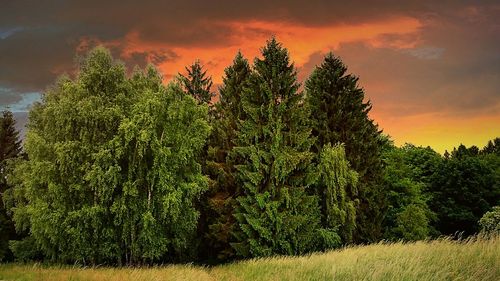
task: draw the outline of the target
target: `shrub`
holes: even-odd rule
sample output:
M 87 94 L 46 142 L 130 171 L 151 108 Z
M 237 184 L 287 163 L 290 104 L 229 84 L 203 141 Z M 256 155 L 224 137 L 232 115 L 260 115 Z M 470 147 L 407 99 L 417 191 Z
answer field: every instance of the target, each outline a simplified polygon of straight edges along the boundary
M 481 227 L 481 232 L 485 233 L 489 233 L 500 232 L 500 206 L 494 206 L 491 211 L 485 213 L 479 221 L 480 229 Z

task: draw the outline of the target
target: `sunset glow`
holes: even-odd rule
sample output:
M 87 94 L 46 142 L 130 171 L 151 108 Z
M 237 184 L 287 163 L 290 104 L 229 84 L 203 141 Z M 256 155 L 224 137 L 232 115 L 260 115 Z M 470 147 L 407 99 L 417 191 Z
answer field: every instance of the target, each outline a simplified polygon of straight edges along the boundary
M 74 56 L 83 54 L 95 46 L 103 44 L 130 67 L 150 63 L 156 65 L 168 81 L 198 58 L 214 80 L 214 92 L 221 83 L 224 71 L 239 49 L 251 62 L 267 39 L 274 36 L 288 49 L 298 71 L 299 81 L 304 82 L 326 53 L 331 52 L 341 57 L 351 72 L 360 77 L 359 84 L 366 90 L 366 96 L 373 104 L 371 116 L 384 132 L 392 137 L 398 145 L 408 142 L 425 146 L 429 145 L 441 153 L 460 144 L 484 146 L 488 140 L 500 135 L 500 56 L 500 27 L 497 19 L 500 9 L 500 5 L 477 2 L 473 5 L 457 4 L 449 5 L 406 3 L 407 7 L 381 5 L 370 10 L 354 4 L 350 9 L 331 4 L 313 3 L 305 10 L 297 3 L 282 6 L 263 3 L 261 9 L 227 3 L 218 3 L 210 6 L 189 1 L 183 4 L 147 5 L 136 11 L 126 4 L 120 7 L 102 6 L 94 13 L 85 13 L 91 5 L 76 4 L 49 12 L 37 12 L 47 7 L 25 7 L 12 1 L 0 13 L 0 108 L 15 108 L 20 128 L 25 124 L 27 108 L 34 100 L 27 94 L 40 93 L 61 74 L 74 72 Z M 22 7 L 29 11 L 24 14 L 13 13 Z M 130 9 L 138 13 L 129 16 Z

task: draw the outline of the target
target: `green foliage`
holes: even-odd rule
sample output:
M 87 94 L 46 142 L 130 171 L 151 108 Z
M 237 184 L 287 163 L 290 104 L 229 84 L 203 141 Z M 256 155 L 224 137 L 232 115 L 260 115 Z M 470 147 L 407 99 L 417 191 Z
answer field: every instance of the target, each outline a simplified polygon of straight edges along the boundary
M 403 239 L 408 241 L 421 240 L 427 238 L 429 234 L 429 212 L 426 205 L 412 203 L 404 207 L 396 216 L 396 227 L 394 233 L 399 237 Z
M 392 240 L 402 239 L 409 240 L 417 240 L 426 238 L 432 231 L 430 222 L 435 219 L 435 215 L 428 207 L 429 196 L 427 192 L 433 176 L 442 160 L 439 154 L 429 148 L 417 147 L 410 144 L 407 144 L 400 148 L 391 145 L 387 147 L 383 154 L 385 167 L 384 172 L 384 183 L 387 194 L 388 209 L 384 220 L 385 238 Z
M 10 241 L 9 246 L 13 253 L 17 261 L 22 262 L 26 262 L 38 260 L 42 260 L 43 254 L 39 247 L 39 246 L 35 238 L 31 236 L 29 236 L 21 240 L 14 240 Z
M 317 244 L 316 249 L 320 251 L 329 250 L 339 248 L 342 244 L 343 239 L 340 236 L 337 229 L 334 229 L 322 228 L 317 230 L 316 236 Z
M 479 223 L 481 230 L 484 233 L 496 233 L 500 232 L 500 206 L 495 206 L 489 211 L 484 214 L 480 220 Z
M 487 144 L 480 152 L 482 154 L 493 154 L 500 155 L 500 138 L 498 137 L 493 140 L 490 140 Z
M 237 159 L 237 181 L 244 194 L 237 199 L 239 204 L 235 216 L 239 226 L 235 234 L 236 241 L 232 244 L 238 255 L 246 257 L 265 256 L 276 254 L 300 254 L 312 249 L 315 241 L 314 236 L 319 226 L 320 216 L 317 199 L 313 196 L 307 195 L 306 189 L 313 182 L 309 176 L 313 169 L 311 162 L 314 156 L 310 151 L 314 139 L 310 137 L 310 130 L 307 125 L 308 112 L 303 104 L 303 95 L 299 92 L 295 68 L 289 61 L 288 52 L 273 37 L 262 50 L 263 59 L 255 59 L 254 68 L 241 97 L 244 113 L 239 123 L 236 144 L 231 153 L 233 159 Z
M 287 189 L 283 188 L 281 194 L 277 194 L 274 199 L 270 192 L 259 193 L 254 195 L 240 196 L 238 199 L 239 207 L 235 216 L 239 224 L 239 231 L 235 233 L 238 242 L 232 244 L 237 254 L 244 257 L 256 257 L 269 256 L 278 254 L 285 255 L 296 255 L 305 253 L 314 249 L 317 242 L 317 236 L 320 215 L 316 198 L 312 196 L 306 196 L 304 190 L 300 188 L 293 188 Z M 335 238 L 323 237 L 324 244 L 331 244 L 337 241 L 330 241 Z
M 435 224 L 436 229 L 442 233 L 447 235 L 462 232 L 466 235 L 470 235 L 476 233 L 479 229 L 478 222 L 482 215 L 496 205 L 500 205 L 500 158 L 495 154 L 478 155 L 476 148 L 469 149 L 461 145 L 458 149 L 455 149 L 450 158 L 442 162 L 437 168 L 437 172 L 433 178 L 430 188 L 431 194 L 433 198 L 430 205 L 431 209 L 437 214 L 438 220 Z
M 208 145 L 207 159 L 205 169 L 211 180 L 210 188 L 206 195 L 205 200 L 204 212 L 206 227 L 203 231 L 205 238 L 202 249 L 211 258 L 226 259 L 232 256 L 234 251 L 229 243 L 235 225 L 234 210 L 237 203 L 235 199 L 241 193 L 235 181 L 235 176 L 234 160 L 227 156 L 233 147 L 237 137 L 237 124 L 243 113 L 241 98 L 243 88 L 251 72 L 248 61 L 238 52 L 231 66 L 225 69 L 225 74 L 220 91 L 219 101 L 212 112 L 211 124 L 213 129 Z
M 380 155 L 383 142 L 377 126 L 368 116 L 371 106 L 370 102 L 364 102 L 365 95 L 363 89 L 358 86 L 358 78 L 347 73 L 347 68 L 339 58 L 330 53 L 325 58 L 322 64 L 316 68 L 307 81 L 305 85 L 308 103 L 312 113 L 311 118 L 312 133 L 317 139 L 314 151 L 318 153 L 325 144 L 344 143 L 346 156 L 352 168 L 359 174 L 359 182 L 357 188 L 357 194 L 348 194 L 351 201 L 360 200 L 356 218 L 357 230 L 355 234 L 355 241 L 374 241 L 381 237 L 382 229 L 382 222 L 385 206 L 385 193 L 381 184 L 382 164 Z
M 130 110 L 130 115 L 122 121 L 117 136 L 112 142 L 112 154 L 118 161 L 104 169 L 103 178 L 109 170 L 116 168 L 121 171 L 123 188 L 111 207 L 115 216 L 115 224 L 121 225 L 122 240 L 130 251 L 130 259 L 141 258 L 156 260 L 168 252 L 182 258 L 192 242 L 192 237 L 195 233 L 199 212 L 193 207 L 194 200 L 200 196 L 207 186 L 206 178 L 201 174 L 201 166 L 197 161 L 197 157 L 204 145 L 210 129 L 206 123 L 207 108 L 196 105 L 194 100 L 186 97 L 177 85 L 172 85 L 165 89 L 160 87 L 160 93 L 145 89 Z M 138 80 L 149 79 L 148 76 L 139 77 Z M 120 161 L 124 161 L 127 165 L 120 165 Z
M 354 171 L 350 169 L 349 163 L 346 159 L 344 147 L 341 143 L 332 147 L 329 143 L 323 147 L 320 155 L 320 159 L 318 167 L 321 177 L 319 188 L 319 197 L 322 198 L 324 210 L 324 221 L 326 229 L 335 229 L 340 233 L 343 243 L 351 243 L 356 226 L 356 209 L 359 202 L 351 200 L 349 194 L 357 195 L 356 187 L 358 180 L 358 174 Z
M 25 145 L 29 159 L 17 164 L 11 177 L 15 187 L 12 193 L 16 203 L 13 209 L 16 226 L 21 230 L 28 227 L 37 244 L 48 258 L 60 261 L 79 261 L 85 263 L 121 262 L 134 263 L 162 258 L 180 258 L 194 233 L 199 215 L 192 203 L 206 187 L 207 183 L 197 159 L 210 129 L 206 121 L 207 107 L 198 105 L 177 86 L 162 87 L 160 75 L 152 67 L 143 73 L 137 71 L 131 79 L 126 78 L 124 67 L 114 61 L 107 50 L 98 48 L 92 51 L 81 65 L 78 77 L 73 80 L 63 78 L 43 96 L 43 101 L 32 108 Z
M 202 65 L 198 59 L 190 67 L 186 67 L 187 75 L 179 74 L 180 83 L 181 82 L 185 92 L 195 98 L 199 103 L 203 103 L 207 104 L 211 102 L 211 98 L 215 95 L 211 91 L 211 87 L 213 83 L 211 77 L 207 77 Z
M 485 232 L 496 232 L 499 227 L 499 206 L 500 190 L 500 138 L 491 141 L 483 149 L 461 146 L 442 157 L 431 149 L 409 145 L 395 147 L 368 116 L 371 108 L 355 76 L 347 73 L 347 66 L 330 53 L 305 83 L 305 95 L 300 89 L 295 68 L 286 49 L 273 38 L 262 50 L 262 57 L 254 60 L 253 68 L 239 52 L 230 67 L 226 68 L 218 103 L 212 105 L 211 79 L 198 61 L 186 69 L 188 73 L 165 87 L 159 73 L 152 67 L 137 69 L 129 77 L 124 66 L 113 59 L 107 50 L 100 48 L 91 51 L 81 64 L 75 78 L 62 77 L 43 95 L 42 102 L 35 104 L 30 113 L 23 157 L 12 114 L 4 111 L 0 123 L 0 261 L 6 260 L 8 246 L 19 261 L 37 260 L 89 264 L 138 264 L 200 260 L 210 262 L 228 260 L 235 257 L 254 257 L 278 255 L 295 255 L 335 248 L 343 244 L 375 241 L 383 237 L 389 240 L 420 240 L 436 234 L 452 234 L 459 230 L 471 235 L 481 227 Z
M 19 138 L 19 133 L 15 127 L 15 121 L 12 112 L 5 110 L 0 117 L 0 171 L 4 171 L 5 160 L 8 159 L 17 157 L 21 151 L 21 142 Z M 1 180 L 2 180 L 1 184 L 5 184 L 5 175 L 2 174 Z
M 9 187 L 7 181 L 8 162 L 15 158 L 19 157 L 21 152 L 21 142 L 19 139 L 19 134 L 15 127 L 15 121 L 13 115 L 10 111 L 3 111 L 0 117 L 0 261 L 8 260 L 12 258 L 8 244 L 9 240 L 16 238 L 16 236 L 13 223 L 8 211 L 5 207 L 4 202 L 4 194 Z

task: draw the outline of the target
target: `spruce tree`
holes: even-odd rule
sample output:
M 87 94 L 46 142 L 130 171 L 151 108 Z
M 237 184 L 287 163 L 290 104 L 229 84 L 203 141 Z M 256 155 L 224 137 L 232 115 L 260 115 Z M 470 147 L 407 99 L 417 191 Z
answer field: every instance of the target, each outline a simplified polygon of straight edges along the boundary
M 241 98 L 244 113 L 238 125 L 236 145 L 232 151 L 231 156 L 238 160 L 236 167 L 237 184 L 242 188 L 242 195 L 238 197 L 238 207 L 236 211 L 237 228 L 234 233 L 235 241 L 232 245 L 238 255 L 246 257 L 265 256 L 276 254 L 300 254 L 311 250 L 314 245 L 316 233 L 319 229 L 320 214 L 317 198 L 307 194 L 306 190 L 312 181 L 310 177 L 312 167 L 311 162 L 314 156 L 310 151 L 314 140 L 307 125 L 308 112 L 303 103 L 303 95 L 299 90 L 295 67 L 290 63 L 288 52 L 273 37 L 262 50 L 262 59 L 257 58 L 254 62 L 254 71 L 250 76 Z
M 211 124 L 213 129 L 209 142 L 207 160 L 205 169 L 211 180 L 209 192 L 205 194 L 204 213 L 206 228 L 202 230 L 205 241 L 202 251 L 209 258 L 226 259 L 234 254 L 229 242 L 235 223 L 233 215 L 236 199 L 240 193 L 234 179 L 234 161 L 228 155 L 234 145 L 237 135 L 237 124 L 243 113 L 241 98 L 243 88 L 251 71 L 247 60 L 238 52 L 231 65 L 225 69 L 225 74 L 220 91 L 219 102 L 215 104 L 215 108 L 212 112 Z
M 199 103 L 203 103 L 207 104 L 211 102 L 211 100 L 214 95 L 211 91 L 211 88 L 213 83 L 211 77 L 206 75 L 206 70 L 203 70 L 203 66 L 202 66 L 200 61 L 196 60 L 190 67 L 186 67 L 187 75 L 179 74 L 180 80 L 186 93 L 194 97 Z
M 346 156 L 351 166 L 359 174 L 358 194 L 348 194 L 351 200 L 359 200 L 359 207 L 356 213 L 357 229 L 354 236 L 357 242 L 377 240 L 381 235 L 382 231 L 381 223 L 383 219 L 385 204 L 385 195 L 380 184 L 382 172 L 381 151 L 383 140 L 377 126 L 368 116 L 372 103 L 364 101 L 365 97 L 363 89 L 358 86 L 358 78 L 347 73 L 347 68 L 340 59 L 330 53 L 325 58 L 322 64 L 316 68 L 305 84 L 307 99 L 310 109 L 314 113 L 311 117 L 312 134 L 318 139 L 314 151 L 319 152 L 323 146 L 329 143 L 344 143 Z
M 0 118 L 0 163 L 2 163 L 7 159 L 16 157 L 20 154 L 21 150 L 21 141 L 19 138 L 19 133 L 15 127 L 15 120 L 11 111 L 5 110 Z M 0 166 L 2 168 L 4 167 Z
M 0 117 L 0 261 L 8 260 L 11 255 L 8 246 L 9 240 L 14 239 L 15 234 L 14 225 L 4 205 L 4 194 L 8 188 L 7 181 L 7 163 L 9 159 L 17 158 L 21 152 L 21 142 L 19 138 L 19 134 L 15 127 L 15 120 L 12 113 L 9 111 L 5 110 Z

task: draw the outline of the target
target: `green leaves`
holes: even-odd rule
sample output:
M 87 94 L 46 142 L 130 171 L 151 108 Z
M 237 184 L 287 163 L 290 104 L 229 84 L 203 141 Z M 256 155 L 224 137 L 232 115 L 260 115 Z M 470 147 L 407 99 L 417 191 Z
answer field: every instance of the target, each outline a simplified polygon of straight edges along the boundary
M 318 139 L 313 148 L 315 153 L 319 153 L 325 144 L 344 143 L 346 158 L 354 171 L 358 173 L 359 181 L 357 194 L 349 194 L 351 200 L 360 202 L 356 217 L 357 221 L 357 228 L 354 234 L 356 242 L 376 241 L 381 237 L 382 223 L 385 206 L 385 193 L 380 183 L 382 175 L 381 148 L 383 144 L 378 127 L 368 116 L 372 103 L 364 101 L 365 97 L 363 89 L 358 85 L 358 78 L 347 72 L 347 68 L 339 58 L 329 52 L 320 66 L 315 69 L 305 84 L 308 105 L 313 113 L 310 119 L 312 130 L 312 135 Z
M 263 59 L 255 59 L 254 69 L 245 85 L 241 98 L 243 112 L 240 116 L 235 146 L 230 153 L 231 158 L 236 160 L 237 182 L 242 189 L 243 195 L 239 197 L 235 216 L 238 228 L 234 233 L 235 241 L 232 245 L 238 255 L 245 257 L 266 256 L 274 254 L 300 254 L 314 249 L 315 233 L 319 226 L 319 208 L 316 198 L 307 194 L 305 189 L 308 185 L 309 166 L 313 157 L 310 150 L 313 140 L 310 136 L 310 130 L 303 121 L 309 116 L 303 105 L 303 93 L 297 92 L 298 86 L 295 69 L 289 62 L 288 53 L 273 37 L 262 51 Z
M 0 123 L 0 185 L 6 212 L 0 212 L 1 229 L 11 214 L 17 230 L 28 237 L 10 244 L 13 252 L 21 260 L 36 258 L 68 263 L 99 264 L 137 264 L 201 260 L 205 261 L 226 260 L 234 256 L 253 257 L 276 255 L 294 255 L 337 247 L 349 243 L 375 241 L 379 238 L 417 240 L 432 234 L 434 223 L 444 234 L 459 230 L 476 231 L 479 217 L 498 203 L 500 173 L 498 156 L 499 138 L 491 142 L 482 150 L 462 146 L 443 159 L 431 149 L 411 146 L 394 147 L 369 117 L 371 103 L 365 101 L 364 92 L 339 58 L 329 54 L 306 82 L 304 94 L 300 89 L 296 71 L 287 50 L 273 37 L 251 65 L 239 52 L 225 72 L 219 103 L 211 104 L 211 79 L 198 61 L 188 68 L 188 73 L 165 87 L 159 72 L 149 65 L 146 69 L 136 68 L 130 78 L 122 64 L 115 61 L 107 50 L 100 48 L 91 51 L 82 62 L 75 78 L 61 77 L 43 96 L 42 102 L 35 104 L 31 110 L 24 147 L 28 157 L 19 157 L 20 147 L 11 114 L 4 113 Z M 7 238 L 3 235 L 0 245 L 0 258 L 5 251 Z M 435 211 L 440 220 L 435 224 Z
M 356 228 L 356 211 L 359 203 L 352 199 L 357 193 L 358 174 L 350 168 L 350 165 L 346 158 L 344 147 L 341 143 L 334 146 L 327 144 L 323 148 L 320 154 L 318 169 L 321 176 L 317 187 L 323 200 L 325 229 L 335 229 L 339 233 L 341 238 L 344 243 L 352 243 L 353 235 Z
M 11 200 L 8 193 L 6 198 L 5 196 L 6 190 L 10 187 L 7 183 L 8 173 L 9 168 L 7 164 L 11 163 L 21 156 L 21 142 L 19 139 L 19 134 L 15 127 L 15 121 L 13 115 L 10 111 L 2 111 L 0 118 L 0 261 L 7 261 L 13 257 L 9 249 L 9 240 L 16 237 L 15 229 L 12 220 L 10 211 L 4 206 L 5 202 L 8 205 Z
M 207 122 L 207 108 L 196 103 L 194 99 L 184 94 L 178 85 L 163 86 L 160 75 L 150 66 L 144 72 L 136 70 L 132 78 L 126 78 L 124 66 L 114 61 L 107 50 L 99 48 L 91 51 L 81 65 L 79 76 L 73 80 L 63 78 L 45 94 L 42 103 L 35 106 L 30 114 L 25 148 L 29 158 L 17 164 L 13 173 L 15 206 L 13 208 L 16 224 L 25 225 L 27 219 L 33 237 L 45 255 L 53 260 L 86 263 L 120 262 L 132 263 L 157 260 L 161 258 L 179 259 L 181 253 L 188 248 L 199 215 L 193 203 L 207 187 L 207 179 L 202 175 L 198 157 L 210 132 L 210 127 Z
M 384 184 L 387 191 L 387 197 L 388 207 L 384 221 L 384 225 L 385 231 L 384 235 L 386 239 L 395 240 L 405 239 L 406 240 L 417 240 L 424 239 L 432 232 L 431 223 L 435 218 L 435 214 L 428 208 L 429 197 L 428 192 L 433 174 L 437 171 L 439 163 L 442 161 L 440 155 L 429 148 L 418 147 L 408 144 L 399 148 L 392 146 L 387 146 L 383 154 L 385 167 L 384 172 Z

